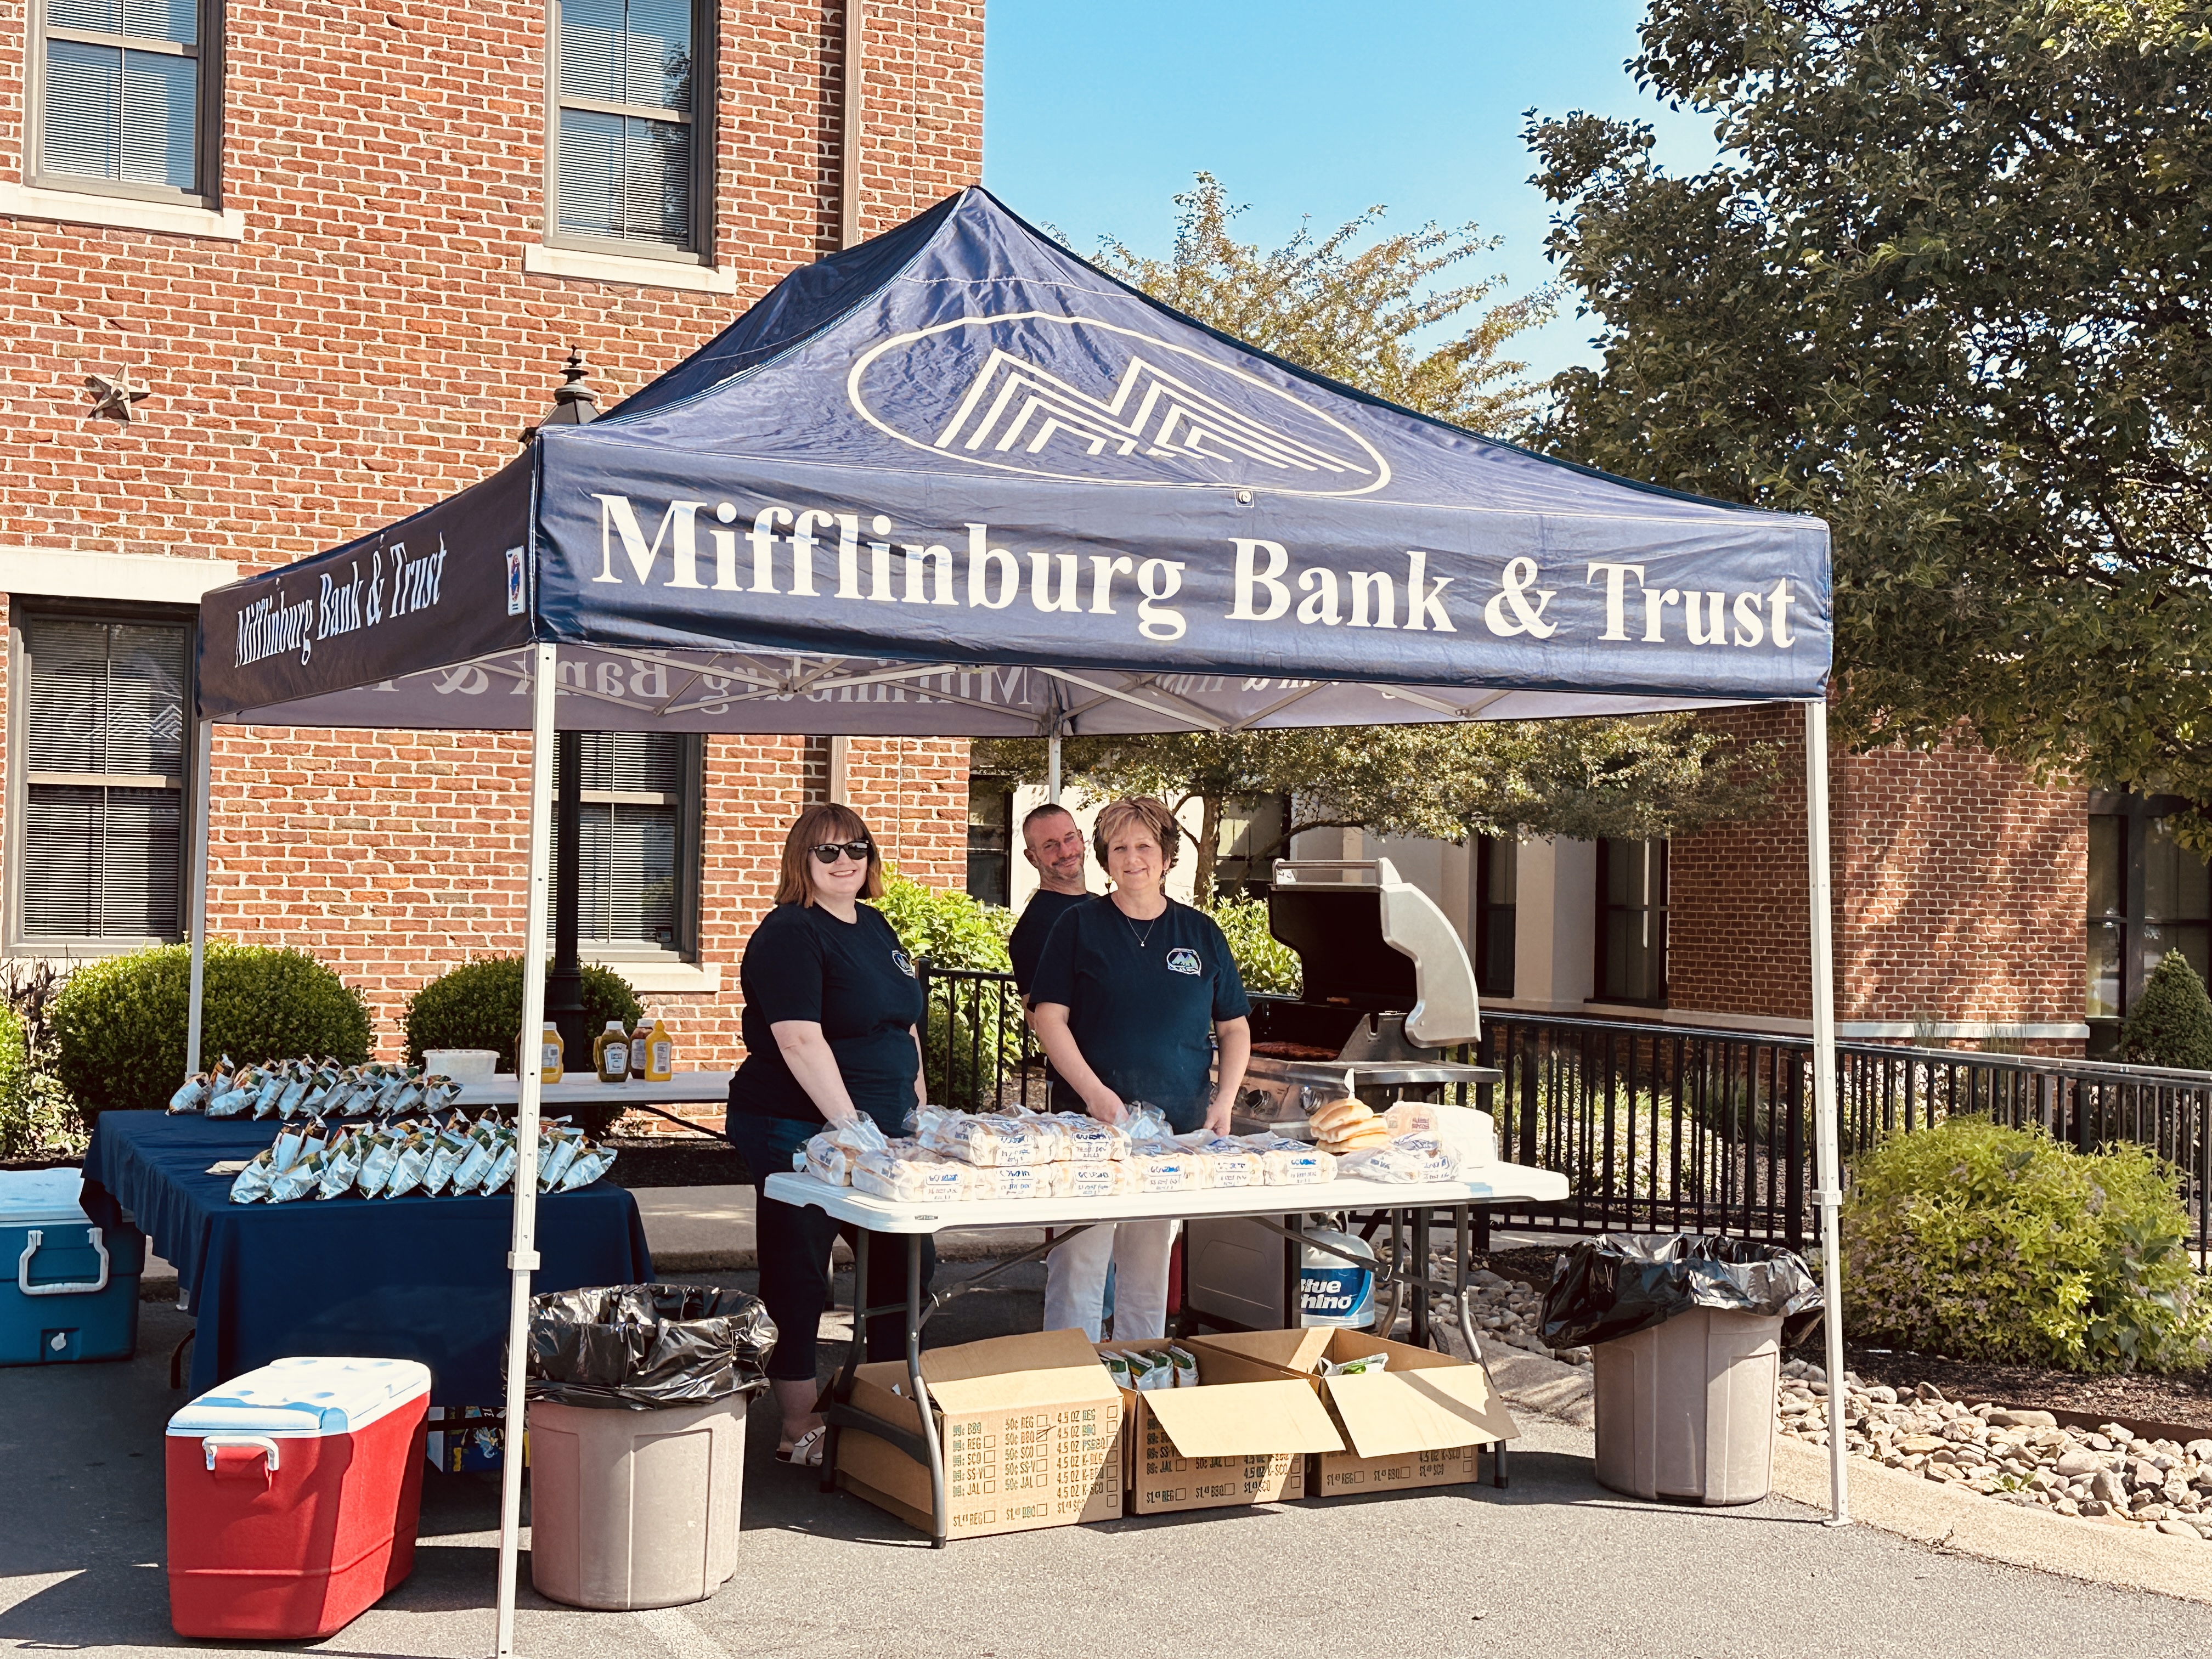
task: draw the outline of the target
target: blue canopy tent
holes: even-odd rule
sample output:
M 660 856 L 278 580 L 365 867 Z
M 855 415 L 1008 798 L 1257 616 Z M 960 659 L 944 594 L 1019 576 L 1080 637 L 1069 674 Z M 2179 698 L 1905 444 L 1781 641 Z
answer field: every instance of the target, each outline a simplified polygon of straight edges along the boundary
M 1832 1290 L 1837 1194 L 1827 883 L 1825 702 L 1832 647 L 1826 526 L 1611 477 L 1443 425 L 1308 373 L 1200 325 L 1097 270 L 972 188 L 872 241 L 794 272 L 714 340 L 590 425 L 546 427 L 526 453 L 469 490 L 341 548 L 211 592 L 202 605 L 193 941 L 203 935 L 210 723 L 532 731 L 533 797 L 524 1025 L 542 1018 L 553 736 L 556 729 L 871 735 L 1040 736 L 1613 715 L 1754 702 L 1802 702 L 1808 748 L 1818 1182 Z M 532 1184 L 517 1182 L 509 1403 L 518 1422 L 533 1223 Z M 500 1651 L 509 1650 L 519 1467 L 510 1467 L 501 1558 Z M 533 1144 L 538 1095 L 526 1072 L 519 1112 L 525 1146 Z M 1844 1515 L 1843 1433 L 1836 1427 L 1834 1505 Z M 1840 1322 L 1830 1321 L 1831 1373 L 1840 1370 Z

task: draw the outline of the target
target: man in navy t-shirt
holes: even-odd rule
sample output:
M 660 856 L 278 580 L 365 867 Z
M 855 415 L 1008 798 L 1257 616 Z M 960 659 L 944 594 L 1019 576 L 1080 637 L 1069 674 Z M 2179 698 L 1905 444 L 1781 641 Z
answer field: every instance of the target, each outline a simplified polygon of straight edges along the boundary
M 1025 858 L 1039 873 L 1040 885 L 1025 907 L 1009 939 L 1009 951 L 1017 987 L 1026 1005 L 1039 957 L 1056 921 L 1068 908 L 1089 896 L 1085 866 L 1087 850 L 1085 838 L 1072 813 L 1060 805 L 1050 804 L 1034 809 L 1022 821 Z

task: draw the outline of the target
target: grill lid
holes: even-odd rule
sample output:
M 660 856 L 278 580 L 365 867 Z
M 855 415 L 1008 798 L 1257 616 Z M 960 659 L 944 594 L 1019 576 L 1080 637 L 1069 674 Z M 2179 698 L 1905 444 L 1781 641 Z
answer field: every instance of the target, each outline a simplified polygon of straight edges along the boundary
M 1405 1012 L 1405 1033 L 1414 1043 L 1432 1048 L 1475 1041 L 1479 1034 L 1479 1006 L 1473 968 L 1455 929 L 1428 895 L 1402 879 L 1387 858 L 1364 861 L 1277 860 L 1269 902 L 1271 933 L 1302 958 L 1304 1000 L 1372 1012 Z

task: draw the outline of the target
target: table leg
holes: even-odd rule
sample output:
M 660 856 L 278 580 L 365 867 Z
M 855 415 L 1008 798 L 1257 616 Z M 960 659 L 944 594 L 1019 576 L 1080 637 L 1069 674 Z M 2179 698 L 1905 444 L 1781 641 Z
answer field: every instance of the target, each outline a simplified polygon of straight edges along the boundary
M 940 1549 L 947 1546 L 949 1531 L 949 1505 L 944 1456 L 919 1360 L 924 1313 L 922 1304 L 922 1236 L 909 1235 L 908 1241 L 906 1329 L 907 1359 L 913 1397 L 917 1407 L 925 1457 L 931 1484 L 933 1519 L 932 1547 Z
M 1412 1221 L 1412 1327 L 1409 1339 L 1415 1347 L 1429 1346 L 1431 1337 L 1431 1302 L 1429 1285 L 1429 1250 L 1431 1212 L 1425 1205 L 1414 1210 Z
M 1297 1328 L 1303 1325 L 1302 1285 L 1303 1245 L 1298 1237 L 1303 1230 L 1304 1214 L 1300 1212 L 1284 1217 L 1285 1237 L 1282 1248 L 1284 1266 L 1283 1287 L 1283 1328 Z

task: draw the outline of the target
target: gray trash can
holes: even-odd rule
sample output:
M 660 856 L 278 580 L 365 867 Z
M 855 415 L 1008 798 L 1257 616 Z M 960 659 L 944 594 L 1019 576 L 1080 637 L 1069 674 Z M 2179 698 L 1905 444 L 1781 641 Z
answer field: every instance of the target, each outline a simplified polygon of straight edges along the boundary
M 1596 1480 L 1608 1489 L 1644 1498 L 1722 1505 L 1756 1502 L 1771 1492 L 1783 1319 L 1771 1316 L 1695 1308 L 1656 1327 L 1593 1346 Z
M 696 1405 L 645 1410 L 600 1409 L 538 1402 L 529 1407 L 527 1428 L 532 1492 L 531 1571 L 533 1587 L 550 1599 L 576 1607 L 614 1610 L 660 1607 L 704 1600 L 732 1576 L 737 1562 L 742 1494 L 746 1400 L 742 1395 Z
M 527 1441 L 532 1494 L 532 1581 L 540 1594 L 568 1605 L 607 1611 L 662 1607 L 707 1599 L 733 1574 L 741 1512 L 746 1395 L 766 1386 L 760 1370 L 776 1334 L 757 1297 L 710 1287 L 655 1285 L 570 1290 L 534 1297 L 530 1330 Z
M 1593 1362 L 1596 1480 L 1609 1489 L 1644 1498 L 1717 1505 L 1755 1502 L 1771 1491 L 1781 1348 L 1807 1339 L 1821 1317 L 1822 1292 L 1803 1261 L 1786 1248 L 1696 1234 L 1656 1237 L 1613 1235 L 1574 1247 L 1559 1257 L 1544 1304 L 1542 1339 L 1553 1348 L 1589 1344 Z

